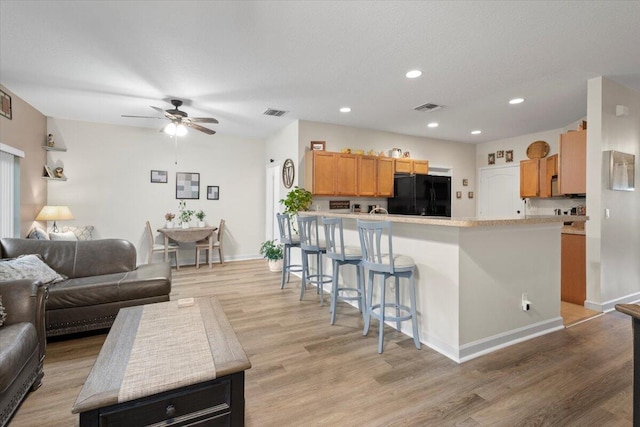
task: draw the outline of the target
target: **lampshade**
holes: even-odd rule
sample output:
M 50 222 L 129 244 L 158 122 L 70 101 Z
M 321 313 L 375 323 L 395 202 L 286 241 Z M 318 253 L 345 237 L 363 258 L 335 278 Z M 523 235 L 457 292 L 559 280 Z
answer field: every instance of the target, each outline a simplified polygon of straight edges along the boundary
M 66 220 L 70 220 L 74 219 L 72 214 L 67 206 L 51 206 L 45 205 L 35 219 L 37 221 L 47 221 Z
M 56 220 L 70 220 L 74 219 L 68 207 L 66 206 L 51 206 L 45 205 L 35 219 L 37 221 L 54 221 L 51 231 L 56 232 L 58 231 L 56 224 Z

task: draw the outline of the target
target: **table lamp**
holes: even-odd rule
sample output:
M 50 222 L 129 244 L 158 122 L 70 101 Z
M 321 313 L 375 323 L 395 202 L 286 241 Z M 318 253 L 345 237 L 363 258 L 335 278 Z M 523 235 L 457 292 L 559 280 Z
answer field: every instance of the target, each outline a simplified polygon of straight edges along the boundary
M 74 219 L 68 207 L 66 206 L 51 206 L 45 205 L 35 219 L 37 221 L 54 221 L 51 231 L 55 233 L 59 231 L 56 224 L 56 220 L 70 220 Z

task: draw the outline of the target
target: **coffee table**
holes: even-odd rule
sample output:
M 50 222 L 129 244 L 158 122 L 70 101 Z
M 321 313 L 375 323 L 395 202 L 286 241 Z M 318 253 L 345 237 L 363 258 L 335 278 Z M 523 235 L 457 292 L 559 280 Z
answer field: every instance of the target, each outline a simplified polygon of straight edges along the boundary
M 244 426 L 244 372 L 252 366 L 216 298 L 198 298 L 165 302 L 121 309 L 118 314 L 94 365 L 72 409 L 72 413 L 80 413 L 80 426 L 140 426 L 144 425 L 201 426 Z

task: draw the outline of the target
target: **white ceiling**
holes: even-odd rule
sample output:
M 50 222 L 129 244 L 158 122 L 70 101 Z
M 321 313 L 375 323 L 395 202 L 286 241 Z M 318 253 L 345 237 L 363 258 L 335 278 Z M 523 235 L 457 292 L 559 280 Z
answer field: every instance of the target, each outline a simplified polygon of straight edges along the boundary
M 0 83 L 49 117 L 157 128 L 163 123 L 152 119 L 120 118 L 122 114 L 156 116 L 150 105 L 170 109 L 169 98 L 185 99 L 184 109 L 191 117 L 214 116 L 221 124 L 209 126 L 220 133 L 264 138 L 295 120 L 311 120 L 464 142 L 482 142 L 562 127 L 586 116 L 587 80 L 601 75 L 640 91 L 640 1 L 514 1 L 510 2 L 464 1 L 280 1 L 0 1 Z M 431 113 L 413 111 L 414 107 L 429 102 L 447 106 Z M 282 118 L 261 115 L 266 108 L 289 110 Z M 403 75 L 412 68 L 424 71 L 422 77 L 410 81 Z M 507 101 L 516 96 L 527 98 L 524 104 L 509 106 Z M 348 115 L 337 111 L 345 105 L 353 109 Z M 429 121 L 439 122 L 439 128 L 426 128 Z M 482 135 L 470 135 L 473 129 L 482 129 Z

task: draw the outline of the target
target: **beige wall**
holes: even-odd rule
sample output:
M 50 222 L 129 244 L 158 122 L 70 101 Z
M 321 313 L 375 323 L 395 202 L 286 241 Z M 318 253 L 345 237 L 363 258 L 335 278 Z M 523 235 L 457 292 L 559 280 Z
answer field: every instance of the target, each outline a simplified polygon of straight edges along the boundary
M 43 166 L 46 161 L 46 153 L 41 147 L 46 139 L 47 129 L 47 118 L 42 114 L 6 88 L 0 84 L 1 89 L 12 97 L 12 120 L 0 116 L 0 142 L 23 151 L 26 155 L 20 162 L 21 199 L 20 204 L 20 236 L 24 237 L 33 224 L 33 220 L 47 200 L 47 182 L 41 178 Z

